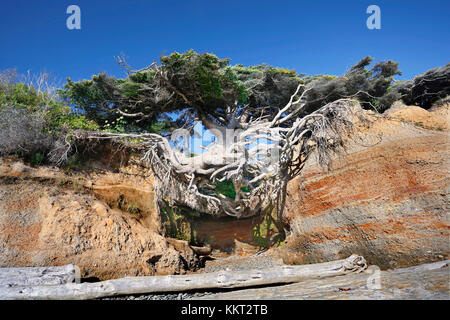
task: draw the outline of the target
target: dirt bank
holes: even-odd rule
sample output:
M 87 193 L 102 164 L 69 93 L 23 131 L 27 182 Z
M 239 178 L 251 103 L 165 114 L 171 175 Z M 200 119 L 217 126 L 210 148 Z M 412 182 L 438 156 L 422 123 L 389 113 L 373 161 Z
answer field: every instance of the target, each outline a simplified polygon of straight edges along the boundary
M 282 253 L 285 263 L 313 263 L 339 259 L 353 253 L 364 256 L 370 264 L 375 264 L 385 269 L 401 267 L 440 260 L 448 256 L 450 251 L 449 222 L 450 203 L 449 198 L 450 177 L 449 173 L 450 143 L 448 128 L 448 105 L 430 112 L 417 107 L 400 107 L 384 116 L 372 117 L 372 125 L 359 127 L 350 141 L 346 155 L 335 159 L 333 168 L 328 172 L 317 166 L 313 158 L 309 159 L 301 175 L 289 183 L 285 215 L 291 226 L 292 232 Z M 420 119 L 421 125 L 415 125 L 416 119 Z
M 159 218 L 156 214 L 152 180 L 147 171 L 135 165 L 124 166 L 117 173 L 95 164 L 82 172 L 65 171 L 45 166 L 34 168 L 13 159 L 1 159 L 0 167 L 0 267 L 40 266 L 61 265 L 72 263 L 80 267 L 83 277 L 88 278 L 108 279 L 128 276 L 184 273 L 199 266 L 199 259 L 185 242 L 170 243 L 159 232 L 161 227 Z

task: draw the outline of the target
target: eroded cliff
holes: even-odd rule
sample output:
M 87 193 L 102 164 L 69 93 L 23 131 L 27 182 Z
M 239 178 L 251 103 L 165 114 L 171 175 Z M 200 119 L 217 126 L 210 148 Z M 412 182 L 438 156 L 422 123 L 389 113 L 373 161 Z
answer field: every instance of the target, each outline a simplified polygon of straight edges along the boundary
M 382 116 L 371 116 L 372 123 L 368 125 L 361 124 L 349 142 L 346 154 L 336 158 L 332 169 L 327 171 L 317 166 L 313 158 L 309 159 L 301 175 L 289 182 L 285 216 L 291 226 L 292 231 L 281 253 L 286 263 L 311 263 L 339 259 L 353 253 L 363 255 L 370 264 L 375 264 L 385 269 L 407 266 L 439 260 L 450 253 L 449 228 L 449 217 L 450 207 L 449 194 L 450 178 L 449 174 L 450 142 L 448 130 L 449 116 L 449 106 L 447 105 L 430 112 L 418 107 L 401 106 L 393 109 Z
M 136 165 L 124 166 L 117 170 L 112 170 L 104 165 L 91 163 L 89 169 L 82 172 L 65 172 L 59 169 L 48 167 L 33 168 L 13 159 L 1 159 L 0 167 L 0 267 L 37 266 L 62 265 L 72 263 L 80 267 L 83 278 L 106 279 L 136 275 L 175 274 L 195 269 L 200 261 L 186 242 L 167 239 L 160 234 L 160 221 L 155 209 L 153 183 L 148 171 Z

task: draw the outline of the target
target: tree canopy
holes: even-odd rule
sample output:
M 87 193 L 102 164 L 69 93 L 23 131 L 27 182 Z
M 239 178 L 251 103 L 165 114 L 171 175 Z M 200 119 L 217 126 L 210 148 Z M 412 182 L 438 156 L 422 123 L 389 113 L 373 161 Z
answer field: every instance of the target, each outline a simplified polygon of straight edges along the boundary
M 160 64 L 153 63 L 149 67 L 133 72 L 124 59 L 120 60 L 129 75 L 121 80 L 103 73 L 93 76 L 91 80 L 76 82 L 68 79 L 63 92 L 70 103 L 83 110 L 92 119 L 103 125 L 122 117 L 133 130 L 151 131 L 155 124 L 164 121 L 165 125 L 157 129 L 181 128 L 191 126 L 194 120 L 201 120 L 205 126 L 214 125 L 230 128 L 244 128 L 252 117 L 273 117 L 279 109 L 287 103 L 299 84 L 304 85 L 298 93 L 300 95 L 309 88 L 304 98 L 307 103 L 303 108 L 302 115 L 307 114 L 330 102 L 344 97 L 357 96 L 365 107 L 375 107 L 383 111 L 399 98 L 399 92 L 389 91 L 395 75 L 400 74 L 397 63 L 390 61 L 379 62 L 369 69 L 372 58 L 366 57 L 341 76 L 318 75 L 310 76 L 299 74 L 295 71 L 266 65 L 248 66 L 230 64 L 230 59 L 221 59 L 210 53 L 200 54 L 192 50 L 181 54 L 176 52 L 160 58 Z

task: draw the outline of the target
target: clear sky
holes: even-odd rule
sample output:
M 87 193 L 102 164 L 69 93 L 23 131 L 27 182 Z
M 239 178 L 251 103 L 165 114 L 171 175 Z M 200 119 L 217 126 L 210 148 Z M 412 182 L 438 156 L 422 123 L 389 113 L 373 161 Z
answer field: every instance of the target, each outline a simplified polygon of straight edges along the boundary
M 377 61 L 389 59 L 399 62 L 404 75 L 397 79 L 408 79 L 431 68 L 444 65 L 450 61 L 450 0 L 341 0 L 276 1 L 256 0 L 186 0 L 182 1 L 168 0 L 97 0 L 0 0 L 0 70 L 16 67 L 19 73 L 47 71 L 62 81 L 67 77 L 77 80 L 88 78 L 92 75 L 103 71 L 121 77 L 125 75 L 112 57 L 124 52 L 133 68 L 141 68 L 157 60 L 160 55 L 176 51 L 183 52 L 191 48 L 199 52 L 213 52 L 221 58 L 230 57 L 232 64 L 254 65 L 263 63 L 293 69 L 300 73 L 313 74 L 340 74 L 364 56 L 371 55 Z M 66 26 L 66 7 L 76 3 L 81 9 L 81 30 L 68 30 Z M 376 3 L 381 9 L 381 30 L 369 30 L 366 26 L 366 7 Z

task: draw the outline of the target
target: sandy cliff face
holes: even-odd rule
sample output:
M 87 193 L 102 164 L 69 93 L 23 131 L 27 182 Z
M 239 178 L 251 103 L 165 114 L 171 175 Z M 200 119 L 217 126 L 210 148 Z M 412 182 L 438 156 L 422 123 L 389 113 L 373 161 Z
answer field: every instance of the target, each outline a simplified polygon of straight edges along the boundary
M 0 164 L 0 267 L 61 265 L 71 263 L 79 265 L 83 277 L 93 277 L 105 279 L 127 276 L 182 273 L 198 264 L 198 259 L 185 242 L 170 243 L 158 233 L 160 225 L 155 211 L 152 177 L 145 177 L 145 171 L 136 166 L 123 167 L 117 172 L 106 170 L 92 170 L 89 174 L 65 173 L 60 170 L 45 167 L 31 168 L 17 161 L 3 159 Z
M 349 142 L 347 153 L 334 161 L 333 169 L 326 172 L 315 164 L 314 156 L 310 158 L 301 175 L 289 183 L 284 218 L 290 223 L 292 231 L 281 250 L 277 250 L 286 263 L 313 263 L 345 258 L 354 253 L 364 256 L 368 262 L 385 269 L 412 265 L 444 259 L 450 254 L 449 224 L 450 156 L 449 105 L 430 111 L 414 107 L 395 107 L 383 116 L 370 116 L 374 122 L 369 126 L 361 124 Z M 156 213 L 153 181 L 149 171 L 122 157 L 104 158 L 110 151 L 106 147 L 82 171 L 64 170 L 47 167 L 30 167 L 13 158 L 0 160 L 0 267 L 61 265 L 71 263 L 80 266 L 83 277 L 106 279 L 126 276 L 183 273 L 199 266 L 199 259 L 185 241 L 163 238 L 160 216 Z M 214 236 L 214 245 L 231 246 L 238 240 L 249 243 L 255 221 L 227 222 L 206 222 L 196 227 L 200 237 Z M 118 160 L 111 168 L 111 160 Z
M 450 201 L 448 196 L 450 187 L 449 163 L 450 155 L 450 142 L 448 128 L 449 118 L 448 105 L 431 112 L 415 107 L 401 107 L 376 120 L 369 128 L 361 126 L 350 142 L 346 155 L 335 159 L 332 170 L 325 172 L 315 164 L 314 158 L 310 158 L 302 174 L 289 183 L 284 217 L 291 223 L 292 231 L 281 253 L 286 263 L 312 263 L 344 258 L 352 253 L 363 255 L 370 264 L 375 264 L 383 268 L 392 268 L 439 260 L 450 254 L 449 223 Z

